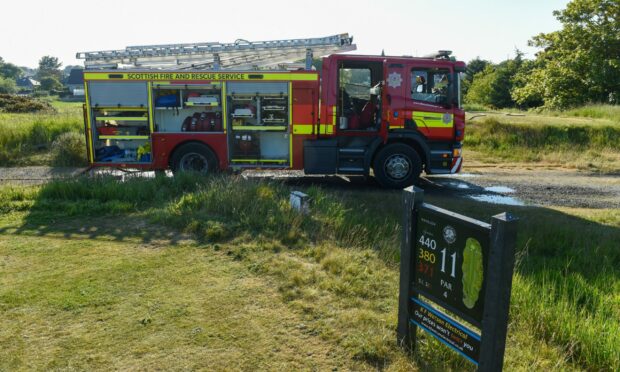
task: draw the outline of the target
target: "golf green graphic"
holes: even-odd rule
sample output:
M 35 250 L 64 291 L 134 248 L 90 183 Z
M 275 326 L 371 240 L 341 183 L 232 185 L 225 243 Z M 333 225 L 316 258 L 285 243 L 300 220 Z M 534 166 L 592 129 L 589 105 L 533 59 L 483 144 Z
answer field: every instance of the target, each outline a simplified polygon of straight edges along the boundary
M 478 240 L 471 238 L 467 238 L 463 254 L 463 261 L 462 268 L 463 274 L 462 278 L 463 290 L 463 302 L 467 308 L 472 309 L 475 305 L 479 297 L 483 282 L 483 257 L 482 248 Z

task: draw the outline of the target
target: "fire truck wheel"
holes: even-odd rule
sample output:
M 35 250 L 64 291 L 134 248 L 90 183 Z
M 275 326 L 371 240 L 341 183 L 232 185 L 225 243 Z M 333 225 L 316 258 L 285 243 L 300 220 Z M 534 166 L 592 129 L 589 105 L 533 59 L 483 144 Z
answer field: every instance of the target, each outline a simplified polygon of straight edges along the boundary
M 183 172 L 196 172 L 206 174 L 213 172 L 216 168 L 216 156 L 210 148 L 204 145 L 197 143 L 188 143 L 175 150 L 172 156 L 171 161 L 172 168 L 174 173 Z
M 395 143 L 387 146 L 381 149 L 375 158 L 373 166 L 374 174 L 377 180 L 383 187 L 396 188 L 403 188 L 411 185 L 418 181 L 420 175 L 422 170 L 422 162 L 420 157 L 416 151 L 411 147 L 405 144 L 399 143 Z

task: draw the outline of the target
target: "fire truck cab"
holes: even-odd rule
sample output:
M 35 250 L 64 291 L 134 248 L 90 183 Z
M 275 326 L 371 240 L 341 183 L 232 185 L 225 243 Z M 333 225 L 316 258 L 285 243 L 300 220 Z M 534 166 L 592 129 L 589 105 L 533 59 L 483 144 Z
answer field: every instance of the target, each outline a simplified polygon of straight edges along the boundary
M 379 183 L 388 187 L 403 187 L 415 182 L 422 171 L 431 174 L 457 173 L 461 166 L 461 142 L 464 136 L 465 116 L 460 104 L 460 75 L 466 64 L 449 59 L 447 51 L 425 58 L 341 55 L 335 55 L 324 59 L 322 72 L 323 80 L 321 95 L 321 124 L 318 137 L 304 143 L 305 160 L 304 169 L 306 173 L 368 174 L 372 170 Z
M 466 65 L 451 58 L 447 51 L 423 58 L 350 55 L 332 55 L 323 59 L 322 70 L 259 70 L 241 71 L 221 70 L 109 69 L 85 70 L 84 75 L 86 100 L 85 119 L 88 154 L 91 165 L 152 170 L 194 171 L 206 173 L 232 168 L 263 168 L 303 170 L 307 174 L 373 175 L 384 187 L 401 188 L 415 183 L 422 171 L 431 174 L 456 173 L 461 167 L 461 143 L 464 135 L 465 117 L 460 105 L 460 74 Z

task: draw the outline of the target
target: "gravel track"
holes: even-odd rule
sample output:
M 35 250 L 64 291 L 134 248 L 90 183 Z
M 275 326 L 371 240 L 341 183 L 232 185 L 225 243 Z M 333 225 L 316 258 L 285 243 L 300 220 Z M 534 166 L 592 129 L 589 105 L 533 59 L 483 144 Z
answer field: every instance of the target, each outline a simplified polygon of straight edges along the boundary
M 517 204 L 553 206 L 600 209 L 609 208 L 620 208 L 620 175 L 602 175 L 568 169 L 532 169 L 518 168 L 512 169 L 487 167 L 466 169 L 464 173 L 454 176 L 447 177 L 435 176 L 427 178 L 427 182 L 433 183 L 433 187 L 446 189 L 470 197 L 482 194 L 498 197 L 500 203 L 504 197 L 510 205 L 510 198 L 514 199 Z
M 464 168 L 462 173 L 456 175 L 423 177 L 419 185 L 430 193 L 449 193 L 459 196 L 502 204 L 558 206 L 595 209 L 612 208 L 620 209 L 620 174 L 597 174 L 569 169 L 557 168 L 545 169 L 541 167 L 517 166 L 513 167 L 477 164 Z M 317 184 L 327 187 L 381 190 L 374 180 L 365 180 L 359 177 L 321 176 L 306 176 L 300 171 L 253 171 L 243 171 L 244 177 L 255 178 L 267 178 L 284 179 L 288 184 L 297 185 Z M 85 173 L 86 168 L 56 168 L 40 167 L 29 167 L 0 168 L 0 184 L 32 185 L 45 183 L 53 179 L 73 178 Z M 125 173 L 116 171 L 114 174 L 124 177 Z

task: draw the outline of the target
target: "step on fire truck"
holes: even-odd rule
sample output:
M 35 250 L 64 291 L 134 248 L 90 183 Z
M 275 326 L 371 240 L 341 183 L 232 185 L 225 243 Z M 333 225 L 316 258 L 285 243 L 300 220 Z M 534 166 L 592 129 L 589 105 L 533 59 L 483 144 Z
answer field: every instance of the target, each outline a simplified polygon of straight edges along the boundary
M 466 65 L 452 58 L 448 50 L 424 57 L 401 57 L 336 54 L 356 49 L 350 36 L 343 34 L 322 38 L 253 42 L 182 44 L 128 47 L 123 50 L 78 53 L 77 57 L 85 60 L 85 120 L 88 154 L 91 165 L 136 169 L 210 172 L 232 168 L 266 168 L 303 170 L 307 174 L 373 175 L 384 187 L 402 188 L 416 182 L 422 171 L 431 174 L 457 173 L 462 166 L 461 145 L 464 136 L 465 116 L 460 106 L 460 75 Z M 324 56 L 320 73 L 312 68 L 312 55 Z M 305 63 L 284 63 L 305 58 Z

